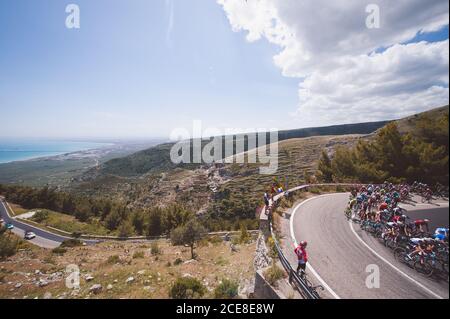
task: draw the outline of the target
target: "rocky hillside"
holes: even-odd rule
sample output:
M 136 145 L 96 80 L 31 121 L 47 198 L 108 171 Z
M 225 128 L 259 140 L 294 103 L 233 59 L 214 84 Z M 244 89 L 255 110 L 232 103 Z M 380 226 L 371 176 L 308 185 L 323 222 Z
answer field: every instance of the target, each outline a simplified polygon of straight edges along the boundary
M 178 278 L 196 278 L 205 288 L 204 298 L 213 298 L 216 287 L 225 279 L 231 280 L 237 284 L 242 297 L 247 297 L 246 292 L 250 291 L 254 275 L 253 261 L 255 250 L 255 243 L 232 245 L 218 237 L 203 241 L 196 250 L 198 258 L 191 261 L 189 248 L 172 246 L 166 240 L 154 243 L 134 243 L 116 242 L 102 243 L 97 245 L 69 248 L 64 253 L 43 249 L 25 243 L 17 254 L 5 260 L 0 260 L 0 298 L 29 299 L 84 299 L 91 298 L 114 299 L 169 298 L 169 289 Z M 80 289 L 69 289 L 65 283 L 67 265 L 76 265 L 80 271 Z
M 266 176 L 258 174 L 258 165 L 238 164 L 229 164 L 218 167 L 202 165 L 185 165 L 177 166 L 170 161 L 169 152 L 172 144 L 164 144 L 121 158 L 108 161 L 96 169 L 84 174 L 70 185 L 70 190 L 87 195 L 102 196 L 110 196 L 127 202 L 133 207 L 143 207 L 151 205 L 163 206 L 168 203 L 179 202 L 186 204 L 196 211 L 206 211 L 215 205 L 213 209 L 230 210 L 221 206 L 222 200 L 242 202 L 248 209 L 258 203 L 261 194 L 274 178 L 290 185 L 294 185 L 303 181 L 314 171 L 322 149 L 333 150 L 335 146 L 345 144 L 352 145 L 360 138 L 370 138 L 371 134 L 388 122 L 376 122 L 359 124 L 295 130 L 280 132 L 279 156 L 279 168 L 277 173 L 271 176 Z M 444 112 L 448 112 L 448 106 L 396 121 L 402 132 L 415 131 L 415 121 L 425 115 L 433 118 Z M 245 194 L 245 199 L 239 194 Z

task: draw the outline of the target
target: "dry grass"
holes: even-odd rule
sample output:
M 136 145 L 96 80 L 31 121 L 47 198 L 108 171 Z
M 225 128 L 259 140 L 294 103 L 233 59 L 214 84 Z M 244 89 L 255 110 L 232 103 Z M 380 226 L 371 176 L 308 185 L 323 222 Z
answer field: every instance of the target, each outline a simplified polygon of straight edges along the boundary
M 94 246 L 69 248 L 65 254 L 61 256 L 54 254 L 47 250 L 29 245 L 14 256 L 5 261 L 0 263 L 0 272 L 2 279 L 0 286 L 0 298 L 42 298 L 44 294 L 50 292 L 53 298 L 60 296 L 67 298 L 168 298 L 168 289 L 178 277 L 189 276 L 197 278 L 207 287 L 208 291 L 205 297 L 212 298 L 219 281 L 226 278 L 238 281 L 249 279 L 254 275 L 253 262 L 255 247 L 254 243 L 246 245 L 239 245 L 239 252 L 232 252 L 227 243 L 211 243 L 204 241 L 196 251 L 199 257 L 196 261 L 189 261 L 190 253 L 189 248 L 172 247 L 168 241 L 160 241 L 158 245 L 161 253 L 152 256 L 150 243 L 104 243 Z M 57 272 L 63 272 L 68 264 L 77 264 L 81 271 L 81 288 L 77 294 L 65 287 L 64 276 L 44 287 L 37 286 L 35 281 L 41 278 L 46 278 Z M 89 288 L 95 284 L 101 284 L 103 288 L 102 292 L 98 295 L 89 292 Z M 95 278 L 88 283 L 84 278 L 87 273 Z M 125 283 L 128 277 L 134 277 L 134 283 Z M 174 265 L 177 259 L 183 260 L 182 264 Z M 108 285 L 113 285 L 111 290 L 106 289 Z M 23 284 L 19 288 L 15 287 L 17 283 Z M 42 274 L 34 274 L 38 269 Z M 137 254 L 141 258 L 134 258 Z

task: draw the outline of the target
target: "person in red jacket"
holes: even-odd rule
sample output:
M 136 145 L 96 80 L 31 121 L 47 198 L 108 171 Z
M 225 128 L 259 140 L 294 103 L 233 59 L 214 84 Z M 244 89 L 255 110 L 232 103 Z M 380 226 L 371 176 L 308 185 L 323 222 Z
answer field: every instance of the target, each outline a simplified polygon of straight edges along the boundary
M 307 245 L 307 241 L 303 241 L 294 249 L 296 256 L 297 254 L 298 262 L 298 266 L 296 271 L 298 275 L 300 270 L 301 270 L 301 272 L 300 277 L 303 278 L 305 273 L 306 267 L 306 265 L 308 261 L 308 255 L 306 249 Z

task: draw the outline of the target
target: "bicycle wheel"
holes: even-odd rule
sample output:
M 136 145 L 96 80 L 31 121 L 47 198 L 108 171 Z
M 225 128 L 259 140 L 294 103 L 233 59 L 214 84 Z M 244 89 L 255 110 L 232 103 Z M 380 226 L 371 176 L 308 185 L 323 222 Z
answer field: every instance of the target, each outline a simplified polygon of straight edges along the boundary
M 388 241 L 387 239 L 385 243 L 386 247 L 387 247 L 391 249 L 395 249 L 397 245 L 394 240 L 390 239 L 388 239 Z
M 406 254 L 406 250 L 402 248 L 396 248 L 394 251 L 394 256 L 397 261 L 403 263 L 407 263 L 406 258 L 405 260 Z
M 433 273 L 433 267 L 428 261 L 422 262 L 419 260 L 414 262 L 414 269 L 420 273 L 426 275 L 424 276 L 430 277 Z

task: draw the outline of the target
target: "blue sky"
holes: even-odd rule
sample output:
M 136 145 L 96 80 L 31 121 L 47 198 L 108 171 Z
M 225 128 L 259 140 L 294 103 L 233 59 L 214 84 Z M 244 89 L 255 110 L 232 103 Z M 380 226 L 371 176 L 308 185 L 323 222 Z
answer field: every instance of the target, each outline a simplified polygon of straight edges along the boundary
M 243 36 L 232 31 L 221 7 L 212 1 L 197 0 L 177 1 L 174 7 L 174 20 L 172 32 L 168 34 L 170 9 L 163 0 L 149 1 L 140 0 L 126 1 L 77 1 L 81 12 L 81 28 L 76 30 L 65 29 L 65 1 L 7 1 L 0 2 L 0 82 L 0 103 L 3 116 L 9 119 L 0 129 L 0 136 L 36 134 L 40 136 L 118 136 L 167 136 L 173 127 L 191 127 L 192 119 L 199 119 L 209 126 L 248 127 L 275 124 L 277 119 L 282 120 L 285 114 L 276 115 L 275 109 L 295 110 L 297 100 L 296 81 L 283 77 L 271 61 L 277 49 L 268 43 L 248 44 Z M 113 125 L 107 125 L 101 121 L 110 121 Z
M 131 1 L 109 0 L 38 1 L 30 0 L 2 0 L 0 4 L 0 103 L 2 121 L 0 137 L 50 137 L 55 138 L 96 137 L 164 137 L 177 127 L 192 128 L 192 120 L 202 120 L 205 127 L 229 128 L 291 128 L 359 121 L 359 118 L 329 119 L 316 116 L 316 122 L 298 116 L 299 106 L 299 87 L 304 76 L 286 76 L 282 65 L 276 65 L 273 58 L 285 48 L 266 40 L 248 42 L 245 32 L 233 30 L 232 13 L 214 1 L 196 0 L 135 0 Z M 81 27 L 78 31 L 65 28 L 65 6 L 70 3 L 78 4 L 81 11 Z M 442 41 L 448 38 L 448 26 L 440 31 L 421 35 L 408 42 L 429 41 Z M 391 118 L 398 114 L 385 113 L 377 116 Z

